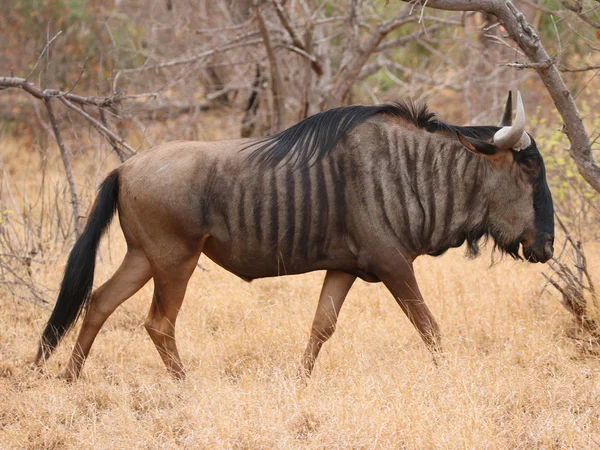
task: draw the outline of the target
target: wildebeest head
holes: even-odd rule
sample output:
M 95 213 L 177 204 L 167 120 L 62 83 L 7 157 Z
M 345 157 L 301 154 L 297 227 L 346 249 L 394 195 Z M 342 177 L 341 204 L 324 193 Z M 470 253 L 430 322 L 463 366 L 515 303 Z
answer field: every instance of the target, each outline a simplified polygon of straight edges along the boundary
M 489 212 L 485 232 L 493 237 L 498 248 L 518 259 L 519 244 L 523 246 L 523 255 L 530 262 L 547 262 L 553 255 L 554 229 L 553 205 L 552 198 L 546 179 L 546 174 L 543 159 L 534 141 L 525 131 L 525 117 L 523 103 L 519 92 L 517 96 L 517 111 L 514 123 L 512 123 L 512 98 L 510 92 L 500 127 L 493 130 L 493 135 L 486 139 L 469 136 L 457 129 L 458 138 L 467 149 L 491 160 L 491 169 L 486 178 L 485 187 L 489 202 Z

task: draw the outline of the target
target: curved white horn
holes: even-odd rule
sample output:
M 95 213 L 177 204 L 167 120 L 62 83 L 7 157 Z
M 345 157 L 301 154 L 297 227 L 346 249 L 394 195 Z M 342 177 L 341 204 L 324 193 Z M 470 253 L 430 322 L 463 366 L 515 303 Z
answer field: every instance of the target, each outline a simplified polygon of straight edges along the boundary
M 503 127 L 495 133 L 493 140 L 494 145 L 499 148 L 504 149 L 514 148 L 519 150 L 528 146 L 531 142 L 529 137 L 525 131 L 525 116 L 523 102 L 519 91 L 517 91 L 517 96 L 516 115 L 515 120 L 512 126 Z

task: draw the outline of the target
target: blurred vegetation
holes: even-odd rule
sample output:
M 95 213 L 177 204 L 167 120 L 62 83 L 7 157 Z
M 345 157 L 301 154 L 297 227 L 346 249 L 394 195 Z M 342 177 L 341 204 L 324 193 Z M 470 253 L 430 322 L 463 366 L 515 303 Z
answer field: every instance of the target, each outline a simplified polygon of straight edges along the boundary
M 26 77 L 34 67 L 39 55 L 47 42 L 60 32 L 60 36 L 52 43 L 49 56 L 43 62 L 38 73 L 40 83 L 47 83 L 49 87 L 69 87 L 76 81 L 80 90 L 92 92 L 101 88 L 101 82 L 108 81 L 113 71 L 122 68 L 135 67 L 143 62 L 143 57 L 126 50 L 139 46 L 140 29 L 136 24 L 135 17 L 119 16 L 119 20 L 113 20 L 108 24 L 108 11 L 114 7 L 114 2 L 102 0 L 5 0 L 0 5 L 0 26 L 4 31 L 0 37 L 0 51 L 3 57 L 3 72 L 12 72 L 16 76 Z

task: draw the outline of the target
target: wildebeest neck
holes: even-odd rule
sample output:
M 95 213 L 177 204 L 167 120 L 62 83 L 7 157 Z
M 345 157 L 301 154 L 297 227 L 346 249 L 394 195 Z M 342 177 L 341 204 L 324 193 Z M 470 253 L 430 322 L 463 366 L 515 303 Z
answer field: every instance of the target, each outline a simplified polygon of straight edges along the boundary
M 363 127 L 344 143 L 352 148 L 346 150 L 348 157 L 354 160 L 355 171 L 372 180 L 355 183 L 360 187 L 354 194 L 380 231 L 391 233 L 401 242 L 402 247 L 413 257 L 423 254 L 440 255 L 450 248 L 468 244 L 467 252 L 474 257 L 479 252 L 479 241 L 483 238 L 492 237 L 498 250 L 518 257 L 519 239 L 495 227 L 490 221 L 490 209 L 489 194 L 493 188 L 488 181 L 492 168 L 489 161 L 468 151 L 456 140 L 443 133 L 433 133 L 414 127 L 374 118 L 371 136 L 365 130 L 368 126 Z

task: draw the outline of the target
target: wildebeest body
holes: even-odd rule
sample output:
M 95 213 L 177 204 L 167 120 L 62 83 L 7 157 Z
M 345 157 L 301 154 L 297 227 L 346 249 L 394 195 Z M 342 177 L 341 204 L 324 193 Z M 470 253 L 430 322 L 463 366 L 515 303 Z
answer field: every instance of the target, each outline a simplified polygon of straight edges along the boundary
M 379 116 L 362 125 L 338 144 L 342 151 L 335 149 L 309 167 L 295 167 L 285 164 L 274 167 L 256 167 L 256 163 L 248 163 L 247 140 L 226 141 L 218 144 L 199 142 L 175 142 L 156 148 L 124 164 L 121 170 L 122 189 L 133 202 L 121 206 L 121 214 L 154 218 L 140 225 L 140 234 L 149 233 L 149 242 L 160 237 L 152 235 L 152 224 L 157 221 L 156 230 L 162 230 L 163 224 L 186 224 L 177 231 L 193 245 L 207 235 L 203 252 L 227 269 L 247 279 L 251 279 L 329 269 L 371 272 L 371 267 L 381 255 L 380 250 L 391 248 L 409 258 L 422 254 L 437 254 L 449 247 L 461 245 L 469 231 L 477 229 L 485 220 L 487 193 L 483 180 L 489 178 L 484 161 L 447 137 L 425 132 L 385 116 Z M 522 229 L 515 229 L 515 235 L 520 236 Z
M 421 297 L 411 266 L 417 255 L 438 255 L 467 241 L 469 253 L 477 254 L 479 239 L 490 236 L 498 249 L 517 258 L 521 243 L 527 258 L 539 262 L 551 258 L 553 236 L 552 203 L 541 157 L 531 138 L 518 127 L 457 127 L 440 122 L 431 113 L 408 104 L 374 106 L 341 108 L 316 115 L 277 135 L 259 140 L 235 140 L 215 142 L 170 142 L 132 158 L 107 178 L 82 238 L 70 256 L 56 308 L 44 332 L 37 360 L 43 361 L 76 318 L 73 314 L 90 303 L 79 338 L 65 375 L 77 376 L 99 328 L 114 309 L 153 277 L 156 290 L 146 327 L 169 370 L 176 376 L 184 375 L 174 339 L 175 322 L 189 279 L 202 252 L 223 267 L 245 280 L 320 270 L 328 270 L 302 366 L 309 374 L 320 348 L 333 331 L 343 301 L 355 278 L 385 283 L 433 353 L 439 353 L 439 329 Z M 91 264 L 101 235 L 116 205 L 129 250 L 123 263 L 114 276 L 90 297 L 71 293 L 69 282 L 82 263 Z M 516 118 L 524 123 L 521 103 Z

